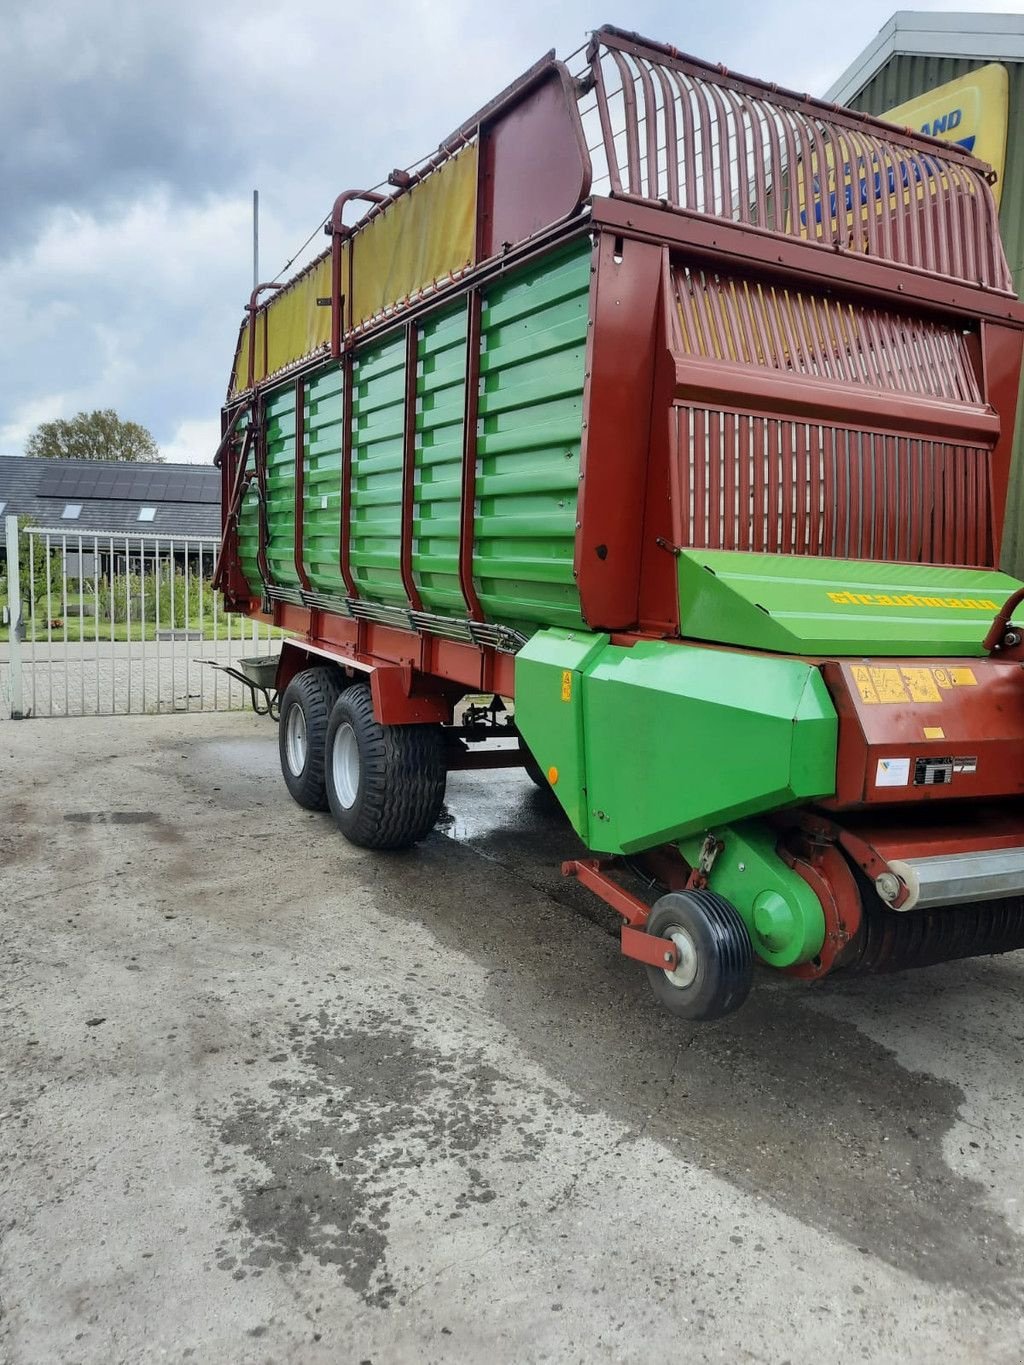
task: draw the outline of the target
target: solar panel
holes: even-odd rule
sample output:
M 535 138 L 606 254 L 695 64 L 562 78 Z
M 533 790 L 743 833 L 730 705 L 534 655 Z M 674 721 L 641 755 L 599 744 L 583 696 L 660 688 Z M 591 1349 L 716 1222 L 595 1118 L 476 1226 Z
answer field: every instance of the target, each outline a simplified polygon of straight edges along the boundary
M 38 496 L 66 499 L 112 499 L 145 503 L 158 502 L 217 503 L 220 496 L 220 474 L 212 467 L 196 466 L 174 467 L 107 462 L 67 462 L 56 460 L 41 475 L 38 486 Z

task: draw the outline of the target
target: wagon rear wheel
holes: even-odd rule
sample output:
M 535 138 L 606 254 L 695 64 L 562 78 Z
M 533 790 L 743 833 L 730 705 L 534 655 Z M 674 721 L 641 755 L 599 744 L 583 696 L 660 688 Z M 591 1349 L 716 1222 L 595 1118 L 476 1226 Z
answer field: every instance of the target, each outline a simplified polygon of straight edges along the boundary
M 441 726 L 428 724 L 382 726 L 374 717 L 370 688 L 362 684 L 349 687 L 335 700 L 326 733 L 326 790 L 331 811 L 341 832 L 354 844 L 380 850 L 405 848 L 423 838 L 436 823 L 445 794 L 446 770 Z
M 330 713 L 342 687 L 339 675 L 331 668 L 317 667 L 304 670 L 295 676 L 288 685 L 281 700 L 279 720 L 279 755 L 284 780 L 292 797 L 307 810 L 326 810 L 328 806 L 324 768 L 325 745 Z

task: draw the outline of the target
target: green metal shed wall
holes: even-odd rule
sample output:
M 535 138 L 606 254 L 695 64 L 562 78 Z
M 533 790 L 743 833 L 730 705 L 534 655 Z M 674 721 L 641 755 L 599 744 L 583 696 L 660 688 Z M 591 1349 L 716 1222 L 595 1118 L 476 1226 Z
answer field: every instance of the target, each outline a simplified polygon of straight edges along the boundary
M 1024 63 L 1002 61 L 1009 74 L 1008 132 L 1005 169 L 1000 206 L 1000 229 L 1018 295 L 1024 294 Z M 901 54 L 892 57 L 850 102 L 851 108 L 877 115 L 989 63 L 981 60 Z M 1024 380 L 1018 406 L 1012 470 L 1003 542 L 1002 567 L 1018 577 L 1024 577 Z

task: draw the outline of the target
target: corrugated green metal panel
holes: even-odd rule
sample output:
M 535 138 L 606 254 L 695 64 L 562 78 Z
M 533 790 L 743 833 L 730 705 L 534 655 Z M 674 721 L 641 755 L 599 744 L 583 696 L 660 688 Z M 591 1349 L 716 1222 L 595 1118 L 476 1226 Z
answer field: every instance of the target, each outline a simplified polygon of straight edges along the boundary
M 256 486 L 251 484 L 241 503 L 238 524 L 238 550 L 239 560 L 252 594 L 257 597 L 262 593 L 263 585 L 258 563 L 259 527 L 259 501 Z M 242 418 L 238 428 L 240 434 L 244 432 L 248 424 L 248 418 Z M 250 451 L 249 462 L 252 469 L 252 455 Z
M 405 397 L 405 338 L 401 335 L 359 353 L 354 360 L 353 384 L 350 558 L 353 577 L 361 594 L 387 603 L 405 603 L 407 599 L 401 580 L 400 561 L 403 436 Z
M 305 397 L 305 432 L 303 540 L 303 561 L 311 586 L 323 592 L 344 594 L 345 587 L 340 570 L 341 455 L 343 422 L 343 374 L 336 362 L 307 381 Z
M 464 300 L 456 309 L 425 321 L 420 332 L 418 359 L 414 509 L 412 566 L 424 608 L 444 615 L 465 617 L 466 609 L 459 582 L 459 542 L 466 385 L 467 306 Z
M 1003 62 L 1009 77 L 1008 132 L 1005 169 L 1000 206 L 1000 229 L 1018 295 L 1024 293 L 1024 62 Z M 987 64 L 984 60 L 899 54 L 891 59 L 851 102 L 853 108 L 877 115 Z M 1022 381 L 1003 543 L 1002 567 L 1018 577 L 1024 577 L 1024 385 Z
M 289 385 L 268 396 L 265 409 L 266 445 L 267 524 L 268 530 L 267 561 L 273 583 L 283 586 L 298 586 L 299 580 L 295 565 L 295 453 L 296 410 L 294 385 Z
M 482 341 L 473 569 L 479 599 L 488 619 L 514 624 L 539 623 L 567 626 L 581 624 L 579 598 L 572 571 L 575 535 L 591 255 L 589 244 L 575 244 L 571 250 L 545 259 L 491 287 L 484 298 L 481 319 Z

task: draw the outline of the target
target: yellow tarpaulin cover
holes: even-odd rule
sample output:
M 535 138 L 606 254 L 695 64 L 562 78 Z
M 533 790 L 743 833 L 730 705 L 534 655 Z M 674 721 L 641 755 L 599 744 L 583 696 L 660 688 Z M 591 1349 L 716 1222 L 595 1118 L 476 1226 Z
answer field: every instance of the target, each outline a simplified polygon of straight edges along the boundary
M 346 303 L 346 328 L 363 322 L 400 301 L 473 264 L 475 257 L 477 166 L 477 144 L 472 144 L 401 196 L 343 246 L 342 292 L 349 287 L 348 251 L 354 251 L 351 307 Z M 317 299 L 331 296 L 330 251 L 271 299 L 256 317 L 255 372 L 256 382 L 308 357 L 330 342 L 332 308 L 317 304 Z M 245 390 L 248 382 L 249 326 L 242 325 L 232 384 L 232 394 Z
M 310 355 L 331 340 L 331 307 L 317 305 L 317 299 L 330 297 L 331 261 L 327 252 L 293 283 L 275 295 L 257 317 L 255 378 L 259 380 Z M 241 335 L 232 389 L 235 393 L 247 387 L 248 370 L 249 326 L 244 324 Z M 266 328 L 266 365 L 264 365 L 264 328 Z
M 477 164 L 477 146 L 473 143 L 388 207 L 354 238 L 352 325 L 366 321 L 385 308 L 473 263 L 475 252 Z

